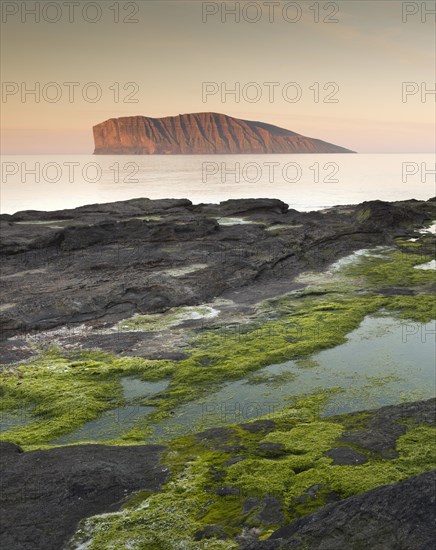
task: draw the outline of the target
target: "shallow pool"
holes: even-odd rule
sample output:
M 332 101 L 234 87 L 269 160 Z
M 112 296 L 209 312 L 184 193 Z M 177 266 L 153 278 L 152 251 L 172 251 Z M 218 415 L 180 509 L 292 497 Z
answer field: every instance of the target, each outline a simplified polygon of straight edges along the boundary
M 271 365 L 253 373 L 247 378 L 225 384 L 221 389 L 202 400 L 185 405 L 175 410 L 173 416 L 154 426 L 150 441 L 161 441 L 209 427 L 246 421 L 261 416 L 270 414 L 289 404 L 297 396 L 325 389 L 341 388 L 339 392 L 333 394 L 323 414 L 330 415 L 398 403 L 404 400 L 427 399 L 435 396 L 435 321 L 425 324 L 403 321 L 382 315 L 366 317 L 360 326 L 348 335 L 347 342 L 334 348 L 322 351 L 304 359 Z
M 79 428 L 51 442 L 53 444 L 63 444 L 87 441 L 106 441 L 118 438 L 128 431 L 138 420 L 149 414 L 154 410 L 154 406 L 141 405 L 141 400 L 149 398 L 165 390 L 168 384 L 167 380 L 155 382 L 148 382 L 132 377 L 124 377 L 120 380 L 123 389 L 124 405 L 104 412 L 96 419 L 88 422 Z

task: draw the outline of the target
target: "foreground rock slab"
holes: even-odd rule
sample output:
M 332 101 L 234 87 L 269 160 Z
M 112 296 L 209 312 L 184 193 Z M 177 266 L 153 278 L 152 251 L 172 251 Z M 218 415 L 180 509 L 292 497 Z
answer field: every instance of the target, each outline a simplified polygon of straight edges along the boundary
M 67 447 L 23 453 L 19 447 L 11 443 L 0 443 L 1 488 L 0 499 L 2 512 L 0 518 L 0 547 L 12 550 L 59 550 L 73 534 L 78 523 L 83 517 L 118 510 L 128 494 L 138 490 L 157 491 L 167 479 L 168 469 L 160 464 L 160 454 L 165 447 L 155 445 L 116 447 L 89 445 Z

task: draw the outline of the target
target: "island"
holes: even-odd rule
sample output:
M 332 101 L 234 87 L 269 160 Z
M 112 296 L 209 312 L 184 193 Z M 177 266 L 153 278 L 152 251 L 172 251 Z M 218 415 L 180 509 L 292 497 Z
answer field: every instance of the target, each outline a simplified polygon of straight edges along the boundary
M 314 154 L 337 153 L 353 153 L 354 151 L 317 139 L 304 136 L 289 130 L 261 122 L 244 120 L 217 113 L 205 112 L 158 118 L 139 116 L 112 118 L 93 127 L 95 147 L 94 154 L 122 154 L 126 155 L 137 154 L 148 155 L 159 154 L 163 155 L 198 154 L 202 155 L 213 154 Z

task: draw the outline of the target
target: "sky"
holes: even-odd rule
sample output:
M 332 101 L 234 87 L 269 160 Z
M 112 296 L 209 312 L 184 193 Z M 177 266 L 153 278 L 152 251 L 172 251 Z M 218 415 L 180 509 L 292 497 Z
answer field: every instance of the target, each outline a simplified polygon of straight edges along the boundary
M 131 2 L 76 2 L 71 23 L 68 2 L 33 2 L 2 2 L 1 65 L 2 92 L 1 115 L 1 150 L 3 154 L 85 154 L 93 152 L 92 126 L 110 118 L 137 115 L 157 117 L 204 111 L 222 112 L 231 116 L 270 123 L 364 153 L 432 152 L 435 148 L 435 94 L 425 93 L 435 89 L 435 16 L 423 13 L 422 2 L 381 1 L 293 2 L 262 1 L 220 2 L 150 0 Z M 22 3 L 30 10 L 36 7 L 40 20 L 25 12 Z M 434 1 L 423 6 L 434 11 Z M 239 20 L 229 12 L 236 9 Z M 36 94 L 26 93 L 35 88 Z

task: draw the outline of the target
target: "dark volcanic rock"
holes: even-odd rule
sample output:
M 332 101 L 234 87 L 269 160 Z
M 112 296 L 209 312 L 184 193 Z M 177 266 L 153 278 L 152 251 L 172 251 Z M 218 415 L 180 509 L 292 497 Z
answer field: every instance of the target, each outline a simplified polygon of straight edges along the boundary
M 363 421 L 362 428 L 357 428 L 344 432 L 339 439 L 340 442 L 349 443 L 359 447 L 376 455 L 379 454 L 386 458 L 396 458 L 398 455 L 395 447 L 397 439 L 406 432 L 405 420 L 412 419 L 416 423 L 425 422 L 436 423 L 436 399 L 431 399 L 423 402 L 417 402 L 383 407 L 375 411 L 370 412 L 368 418 Z M 359 413 L 350 413 L 348 416 L 349 419 L 359 415 Z
M 117 510 L 129 494 L 137 490 L 157 491 L 168 477 L 168 470 L 160 464 L 160 454 L 164 447 L 155 445 L 116 447 L 93 445 L 74 446 L 22 453 L 19 447 L 11 443 L 0 443 L 1 484 L 0 499 L 2 512 L 0 516 L 0 547 L 12 550 L 60 550 L 74 533 L 80 519 L 93 515 Z
M 238 453 L 240 449 L 240 438 L 233 428 L 229 427 L 219 427 L 207 429 L 195 435 L 200 443 L 216 450 L 221 450 L 221 451 Z
M 254 420 L 253 422 L 241 424 L 240 427 L 252 433 L 257 433 L 263 431 L 269 431 L 275 427 L 276 423 L 272 420 Z
M 266 214 L 270 216 L 276 214 L 282 214 L 288 212 L 288 205 L 285 203 L 277 199 L 230 199 L 220 203 L 219 205 L 201 205 L 198 207 L 201 212 L 221 216 L 228 216 L 245 215 L 250 214 L 250 216 L 258 214 Z
M 381 550 L 408 549 L 419 550 L 428 550 L 436 546 L 436 516 L 435 511 L 436 499 L 435 495 L 436 469 L 395 484 L 381 487 L 327 506 L 320 510 L 274 532 L 268 540 L 248 542 L 241 545 L 241 550 L 286 550 L 307 548 L 311 550 L 358 550 L 362 549 Z
M 261 499 L 254 497 L 247 498 L 243 503 L 241 514 L 248 515 L 245 522 L 251 525 L 276 525 L 281 524 L 284 520 L 284 516 L 282 508 L 282 503 L 276 498 L 271 496 L 267 496 Z
M 351 153 L 352 151 L 317 139 L 309 138 L 288 130 L 260 122 L 237 119 L 223 114 L 204 112 L 206 113 L 185 114 L 171 117 L 157 118 L 134 116 L 108 120 L 93 127 L 96 154 L 238 154 L 305 153 Z
M 225 531 L 224 531 L 222 527 L 214 525 L 209 525 L 205 527 L 205 528 L 194 533 L 194 540 L 198 540 L 197 541 L 205 539 L 213 538 L 221 540 L 224 540 L 229 538 Z
M 154 215 L 163 213 L 170 214 L 175 214 L 192 205 L 192 202 L 187 199 L 161 199 L 153 200 L 146 198 L 137 198 L 129 200 L 107 203 L 86 205 L 71 209 L 67 209 L 51 211 L 37 211 L 33 210 L 21 211 L 11 215 L 2 215 L 0 219 L 13 222 L 24 221 L 32 221 L 36 220 L 55 221 L 62 220 L 66 223 L 74 223 L 77 219 L 80 223 L 93 222 L 97 219 L 129 218 L 136 216 Z
M 415 217 L 416 213 L 413 208 L 414 201 L 408 206 L 400 206 L 384 201 L 376 200 L 374 201 L 364 202 L 357 206 L 356 211 L 357 219 L 372 223 L 374 227 L 393 225 L 400 223 L 406 224 L 409 221 L 413 221 Z
M 263 457 L 272 458 L 278 457 L 286 454 L 285 445 L 281 443 L 276 443 L 266 442 L 258 445 L 257 450 L 256 448 L 256 453 Z
M 331 449 L 327 452 L 327 456 L 332 459 L 332 464 L 341 465 L 356 465 L 365 463 L 368 460 L 364 454 L 345 446 L 341 447 L 338 447 Z
M 28 211 L 0 217 L 1 230 L 0 257 L 2 265 L 2 306 L 0 314 L 0 339 L 25 337 L 30 333 L 64 326 L 73 328 L 77 325 L 97 321 L 107 326 L 138 313 L 161 312 L 176 306 L 201 304 L 219 296 L 232 299 L 239 304 L 255 302 L 291 290 L 293 277 L 308 269 L 320 270 L 333 261 L 360 248 L 392 243 L 394 235 L 407 235 L 409 223 L 421 224 L 434 218 L 434 204 L 429 202 L 387 203 L 375 201 L 356 206 L 336 207 L 326 211 L 300 213 L 290 209 L 281 201 L 270 199 L 250 199 L 230 200 L 217 205 L 194 205 L 188 200 L 165 200 L 134 199 L 126 201 L 51 212 Z M 225 225 L 225 217 L 242 216 L 250 223 Z M 13 345 L 8 345 L 1 354 L 4 361 L 13 358 Z M 17 351 L 16 360 L 23 356 Z
M 225 497 L 226 496 L 237 496 L 240 494 L 240 490 L 238 487 L 232 486 L 223 486 L 216 488 L 216 490 L 215 491 L 217 495 Z
M 266 525 L 270 525 L 281 524 L 284 520 L 284 516 L 281 503 L 276 497 L 266 496 L 263 501 L 263 507 L 259 514 L 259 520 L 261 524 Z

